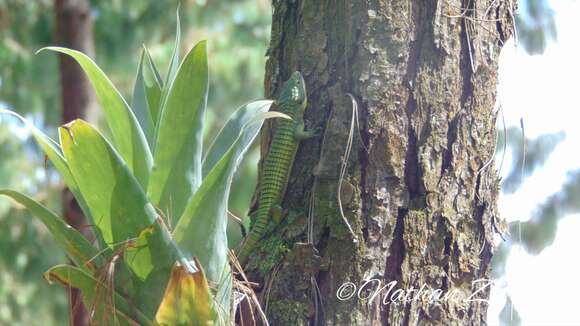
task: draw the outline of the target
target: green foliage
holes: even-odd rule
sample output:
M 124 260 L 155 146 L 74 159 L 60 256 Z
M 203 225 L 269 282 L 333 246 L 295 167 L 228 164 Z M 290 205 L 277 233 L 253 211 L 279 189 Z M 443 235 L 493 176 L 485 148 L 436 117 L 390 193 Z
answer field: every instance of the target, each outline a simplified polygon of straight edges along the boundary
M 69 55 L 76 60 L 85 72 L 94 87 L 100 106 L 103 110 L 111 132 L 114 144 L 127 165 L 139 181 L 144 187 L 147 183 L 152 164 L 152 157 L 143 132 L 139 125 L 137 120 L 130 108 L 119 92 L 108 78 L 96 64 L 87 56 L 79 52 L 74 50 L 56 47 L 50 47 L 46 50 L 51 50 Z
M 158 120 L 163 83 L 159 74 L 154 65 L 149 52 L 145 46 L 142 53 L 132 97 L 131 105 L 141 127 L 147 138 L 147 143 L 152 144 L 154 140 L 154 134 L 156 125 Z
M 13 116 L 22 121 L 27 129 L 29 130 L 33 137 L 47 157 L 50 159 L 54 166 L 58 171 L 71 192 L 73 193 L 85 215 L 90 214 L 86 204 L 80 195 L 78 187 L 66 163 L 59 145 L 47 136 L 41 131 L 21 116 L 14 112 L 3 109 L 0 109 L 0 113 L 5 113 Z
M 242 158 L 252 141 L 258 134 L 261 124 L 253 120 L 260 117 L 264 117 L 271 104 L 271 101 L 257 101 L 239 109 L 226 124 L 209 151 L 209 157 L 213 158 L 222 153 L 216 163 L 212 165 L 211 160 L 206 160 L 208 173 L 204 177 L 202 184 L 188 203 L 182 216 L 177 223 L 174 234 L 176 240 L 180 247 L 199 258 L 210 280 L 229 289 L 232 284 L 224 284 L 229 278 L 227 230 L 227 216 L 228 200 L 233 176 Z M 235 139 L 229 137 L 233 125 L 243 125 Z M 228 290 L 221 292 L 218 298 L 223 303 L 230 301 Z M 247 115 L 239 114 L 240 111 L 249 113 Z M 246 122 L 244 118 L 250 118 Z
M 80 267 L 62 266 L 47 271 L 47 279 L 81 288 L 86 305 L 92 309 L 94 321 L 100 324 L 112 318 L 126 322 L 154 320 L 163 296 L 172 294 L 166 289 L 172 271 L 181 265 L 194 280 L 207 271 L 207 280 L 218 287 L 201 296 L 215 301 L 212 305 L 200 301 L 199 292 L 197 297 L 180 298 L 178 305 L 209 305 L 220 314 L 206 313 L 223 322 L 229 320 L 232 280 L 227 257 L 228 244 L 226 235 L 228 198 L 234 174 L 249 146 L 258 134 L 264 119 L 280 115 L 266 114 L 272 101 L 260 101 L 248 104 L 234 114 L 224 128 L 209 151 L 206 167 L 207 175 L 202 177 L 202 134 L 208 87 L 207 56 L 205 42 L 200 42 L 187 54 L 174 73 L 171 68 L 163 88 L 161 101 L 141 99 L 141 103 L 147 102 L 147 110 L 131 108 L 106 76 L 94 62 L 80 52 L 62 48 L 47 48 L 73 57 L 87 74 L 96 91 L 112 134 L 111 142 L 93 127 L 82 120 L 76 120 L 59 128 L 59 143 L 55 142 L 24 120 L 26 125 L 82 205 L 104 248 L 92 247 L 52 213 L 32 199 L 14 191 L 0 189 L 0 195 L 8 196 L 22 204 L 47 225 L 57 241 L 64 247 L 67 254 Z M 158 121 L 153 121 L 154 135 L 149 144 L 135 112 L 151 117 L 158 115 Z M 174 216 L 176 228 L 173 233 L 164 213 L 174 213 L 173 207 L 164 212 L 175 197 L 185 206 Z M 147 90 L 146 78 L 137 78 L 138 85 L 134 89 Z M 158 70 L 151 61 L 151 72 Z M 154 149 L 152 166 L 150 148 Z
M 0 190 L 0 195 L 9 197 L 26 208 L 42 221 L 47 228 L 68 255 L 70 259 L 87 272 L 95 272 L 94 265 L 101 263 L 101 257 L 97 255 L 97 250 L 76 230 L 67 225 L 61 218 L 31 198 L 16 191 L 6 190 Z
M 156 129 L 155 138 L 154 160 L 155 168 L 152 173 L 147 192 L 152 203 L 168 215 L 180 217 L 191 195 L 199 186 L 201 182 L 201 162 L 203 141 L 202 126 L 206 107 L 208 91 L 208 68 L 206 54 L 206 42 L 201 42 L 193 48 L 185 58 L 181 68 L 177 71 L 163 102 L 158 124 Z
M 183 55 L 197 39 L 211 38 L 208 50 L 212 65 L 209 84 L 210 91 L 204 129 L 206 144 L 212 139 L 233 109 L 247 99 L 261 97 L 264 71 L 264 55 L 268 41 L 270 25 L 270 2 L 265 0 L 183 1 L 164 1 L 142 0 L 128 1 L 100 0 L 91 2 L 95 44 L 96 60 L 126 99 L 131 99 L 131 108 L 137 111 L 136 96 L 130 97 L 135 79 L 133 68 L 139 64 L 143 43 L 148 44 L 150 56 L 144 59 L 143 76 L 146 82 L 148 101 L 154 100 L 163 83 L 159 73 L 150 71 L 151 57 L 155 59 L 164 74 L 174 51 L 174 28 L 176 21 L 175 9 L 180 2 L 184 42 L 177 52 Z M 60 124 L 60 94 L 57 56 L 42 54 L 41 58 L 33 55 L 36 50 L 54 42 L 54 16 L 52 0 L 29 1 L 15 0 L 0 0 L 0 105 L 13 108 L 29 119 L 52 138 L 56 137 L 56 127 Z M 23 209 L 9 209 L 10 201 L 0 200 L 0 256 L 0 290 L 5 301 L 0 301 L 0 324 L 19 325 L 33 325 L 40 319 L 47 325 L 61 325 L 66 323 L 67 314 L 65 308 L 66 293 L 57 291 L 38 281 L 40 275 L 47 267 L 63 261 L 56 245 L 50 238 L 42 224 L 30 219 Z M 25 137 L 14 138 L 14 134 L 23 135 L 22 129 L 17 128 L 14 120 L 0 114 L 0 188 L 9 187 L 36 194 L 35 198 L 58 213 L 60 209 L 60 187 L 54 168 L 66 180 L 66 170 L 57 166 L 57 153 L 50 158 L 52 163 L 45 172 L 43 154 Z M 258 149 L 254 146 L 239 167 L 230 200 L 230 210 L 243 217 L 255 187 L 256 175 L 255 165 L 259 157 Z M 239 225 L 228 225 L 228 237 L 231 247 L 236 246 L 240 238 Z M 152 143 L 152 129 L 143 128 L 148 143 Z M 24 265 L 13 264 L 17 257 L 26 257 Z M 88 208 L 81 202 L 81 206 L 88 215 Z M 70 178 L 64 182 L 69 185 L 75 181 Z M 159 84 L 159 89 L 155 89 L 154 81 Z

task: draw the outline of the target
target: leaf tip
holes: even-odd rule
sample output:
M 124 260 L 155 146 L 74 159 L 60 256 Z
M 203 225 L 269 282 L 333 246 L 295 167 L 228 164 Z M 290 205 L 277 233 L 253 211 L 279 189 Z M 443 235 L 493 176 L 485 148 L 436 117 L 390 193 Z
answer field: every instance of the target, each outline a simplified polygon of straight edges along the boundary
M 42 52 L 46 51 L 63 52 L 62 50 L 63 48 L 55 46 L 48 46 L 38 49 L 35 53 L 35 55 L 37 55 Z
M 201 51 L 207 52 L 207 40 L 203 39 L 205 40 L 201 40 L 197 43 L 196 47 L 199 47 Z
M 47 51 L 51 51 L 53 50 L 51 46 L 46 46 L 48 47 L 43 47 L 37 50 L 34 54 L 37 55 L 41 53 L 42 52 Z

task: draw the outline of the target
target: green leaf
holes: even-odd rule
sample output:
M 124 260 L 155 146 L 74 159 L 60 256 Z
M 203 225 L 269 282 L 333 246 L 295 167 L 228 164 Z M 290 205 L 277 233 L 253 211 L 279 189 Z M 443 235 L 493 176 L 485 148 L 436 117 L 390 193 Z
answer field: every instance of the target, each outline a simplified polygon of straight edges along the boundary
M 181 35 L 180 22 L 179 7 L 176 12 L 176 31 L 174 47 L 172 54 L 166 78 L 166 85 L 167 89 L 169 89 L 177 73 L 179 66 L 180 61 L 179 56 L 180 49 L 181 45 Z
M 16 191 L 0 189 L 0 194 L 8 197 L 27 208 L 31 213 L 43 222 L 57 242 L 61 245 L 69 257 L 74 263 L 85 271 L 92 274 L 103 264 L 102 259 L 95 247 L 76 230 L 64 222 L 64 220 L 31 198 Z
M 104 239 L 114 251 L 125 250 L 124 260 L 138 278 L 137 292 L 147 295 L 136 296 L 136 301 L 145 311 L 154 314 L 158 305 L 172 266 L 177 259 L 183 259 L 162 220 L 158 218 L 154 208 L 149 202 L 139 184 L 115 150 L 98 131 L 82 120 L 76 120 L 59 129 L 64 153 L 73 175 L 78 182 L 79 188 L 95 217 L 95 224 L 102 234 Z
M 86 73 L 94 88 L 101 107 L 104 111 L 107 122 L 111 130 L 115 146 L 125 161 L 131 172 L 133 172 L 143 187 L 146 187 L 152 164 L 152 157 L 144 134 L 139 125 L 138 121 L 121 95 L 101 69 L 87 56 L 80 52 L 75 50 L 58 47 L 47 47 L 40 50 L 49 50 L 63 53 L 68 55 L 75 59 Z
M 160 104 L 162 93 L 162 82 L 158 72 L 146 47 L 144 46 L 142 52 L 133 92 L 131 107 L 142 129 L 145 134 L 150 148 L 153 147 L 155 131 L 158 119 L 158 115 L 160 110 Z
M 208 92 L 208 68 L 206 50 L 206 44 L 203 40 L 195 46 L 187 55 L 182 63 L 172 84 L 162 110 L 157 132 L 157 137 L 154 154 L 154 166 L 148 188 L 148 196 L 153 204 L 171 217 L 180 216 L 191 195 L 198 187 L 201 181 L 202 127 Z
M 174 239 L 185 253 L 198 257 L 207 276 L 209 281 L 218 285 L 217 299 L 223 307 L 228 307 L 230 297 L 231 279 L 228 261 L 228 247 L 226 231 L 227 227 L 227 211 L 229 194 L 233 176 L 243 156 L 251 143 L 259 133 L 263 120 L 253 122 L 250 118 L 250 123 L 243 128 L 235 141 L 211 170 L 189 202 L 174 231 Z M 223 310 L 226 314 L 230 311 L 227 308 Z M 263 113 L 262 118 L 268 117 Z
M 163 86 L 163 82 L 160 74 L 151 56 L 150 52 L 147 47 L 143 44 L 143 50 L 145 54 L 145 62 L 149 69 L 145 69 L 145 77 L 146 84 L 148 84 L 150 80 L 152 83 L 156 83 L 162 90 Z M 148 72 L 152 72 L 151 76 L 148 76 Z
M 148 49 L 144 47 L 145 58 L 144 59 L 143 76 L 146 92 L 148 104 L 149 109 L 155 126 L 157 125 L 159 118 L 159 113 L 161 109 L 161 100 L 162 96 L 163 82 L 154 62 L 151 57 Z
M 232 114 L 227 122 L 220 131 L 210 146 L 205 156 L 203 163 L 203 176 L 205 177 L 214 166 L 223 156 L 225 152 L 229 149 L 239 136 L 243 128 L 251 121 L 261 114 L 268 112 L 273 101 L 269 100 L 261 100 L 246 104 L 238 109 Z
M 138 307 L 132 306 L 120 295 L 110 287 L 109 279 L 110 275 L 104 275 L 97 280 L 93 277 L 82 270 L 70 265 L 57 265 L 48 270 L 44 275 L 45 279 L 50 283 L 56 282 L 63 285 L 73 287 L 81 290 L 85 306 L 89 308 L 92 322 L 97 325 L 115 325 L 119 322 L 123 325 L 153 325 L 153 322 L 147 318 L 145 314 L 139 311 Z
M 135 83 L 134 85 L 131 103 L 131 108 L 139 123 L 141 128 L 145 134 L 149 145 L 152 143 L 155 127 L 155 125 L 147 96 L 147 92 L 144 77 L 144 72 L 145 50 L 143 50 L 141 56 Z
M 148 203 L 142 190 L 126 165 L 102 135 L 87 123 L 81 120 L 76 120 L 58 129 L 65 157 L 68 161 L 71 172 L 78 184 L 79 188 L 94 216 L 96 225 L 101 232 L 104 239 L 109 245 L 115 243 L 138 237 L 140 232 L 154 222 L 156 214 L 154 208 Z

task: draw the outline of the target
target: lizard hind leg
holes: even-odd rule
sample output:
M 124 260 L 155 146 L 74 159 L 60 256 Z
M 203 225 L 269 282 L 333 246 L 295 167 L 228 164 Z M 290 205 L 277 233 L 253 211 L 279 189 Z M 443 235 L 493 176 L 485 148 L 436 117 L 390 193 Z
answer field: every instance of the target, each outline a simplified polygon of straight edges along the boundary
M 254 222 L 257 214 L 257 211 L 253 211 L 252 213 L 242 218 L 239 224 L 240 228 L 240 231 L 242 235 L 242 238 L 246 238 L 250 231 L 252 222 L 253 220 Z

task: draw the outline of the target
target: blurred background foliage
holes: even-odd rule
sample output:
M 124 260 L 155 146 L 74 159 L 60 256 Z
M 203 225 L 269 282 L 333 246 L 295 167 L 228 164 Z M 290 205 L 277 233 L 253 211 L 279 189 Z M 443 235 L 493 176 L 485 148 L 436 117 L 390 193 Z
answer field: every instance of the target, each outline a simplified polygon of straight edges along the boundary
M 554 40 L 557 36 L 557 31 L 554 17 L 555 13 L 547 0 L 528 0 L 526 1 L 518 1 L 518 10 L 516 20 L 517 33 L 520 41 L 525 49 L 531 54 L 541 54 L 544 50 L 550 40 Z
M 207 117 L 210 128 L 206 139 L 210 140 L 233 110 L 246 102 L 263 96 L 264 58 L 269 40 L 271 9 L 269 0 L 197 0 L 181 1 L 131 0 L 93 0 L 91 4 L 91 16 L 94 21 L 95 60 L 129 100 L 142 45 L 146 44 L 159 67 L 167 67 L 174 40 L 176 19 L 175 10 L 180 6 L 183 46 L 190 47 L 201 39 L 208 39 L 211 83 Z M 44 46 L 55 44 L 55 17 L 53 0 L 0 0 L 0 106 L 11 108 L 27 117 L 53 138 L 61 119 L 58 56 L 46 54 L 34 55 L 35 51 Z M 64 261 L 64 257 L 42 227 L 22 210 L 3 199 L 0 203 L 0 325 L 64 325 L 67 319 L 66 294 L 42 281 L 40 276 L 50 266 Z M 0 187 L 16 189 L 35 196 L 56 211 L 60 210 L 60 182 L 18 123 L 6 117 L 0 117 Z M 538 253 L 553 241 L 558 219 L 567 213 L 580 211 L 580 176 L 577 172 L 560 191 L 538 209 L 537 216 L 521 224 L 522 242 L 530 252 Z M 551 39 L 557 36 L 554 20 L 554 12 L 546 0 L 520 0 L 516 21 L 520 45 L 533 54 L 541 53 Z M 523 156 L 512 155 L 511 171 L 503 183 L 503 192 L 516 192 L 521 185 L 522 180 L 543 164 L 550 153 L 566 137 L 562 132 L 526 140 L 527 148 L 524 168 Z M 244 217 L 254 190 L 259 152 L 256 146 L 250 153 L 236 180 L 230 201 L 232 213 Z M 501 156 L 504 144 L 514 153 L 522 153 L 523 137 L 520 129 L 512 128 L 499 140 L 497 157 Z M 494 270 L 500 274 L 514 240 L 503 243 L 494 262 Z M 240 238 L 238 226 L 232 225 L 230 239 L 234 246 Z

